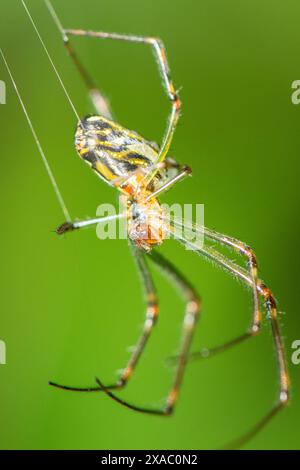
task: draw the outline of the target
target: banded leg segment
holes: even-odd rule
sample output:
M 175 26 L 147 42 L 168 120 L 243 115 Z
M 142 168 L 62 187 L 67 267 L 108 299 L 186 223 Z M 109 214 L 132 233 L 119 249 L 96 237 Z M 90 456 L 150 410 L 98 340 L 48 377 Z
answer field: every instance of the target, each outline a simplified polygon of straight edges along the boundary
M 179 287 L 187 301 L 183 327 L 183 334 L 179 357 L 171 390 L 167 397 L 165 406 L 160 409 L 141 407 L 126 401 L 117 396 L 113 393 L 98 379 L 96 379 L 98 384 L 105 392 L 108 396 L 120 404 L 135 411 L 150 414 L 166 416 L 171 414 L 174 408 L 182 382 L 183 378 L 189 350 L 200 308 L 200 301 L 198 296 L 194 289 L 184 276 L 167 260 L 157 251 L 153 250 L 149 256 L 152 261 L 160 267 L 165 274 Z

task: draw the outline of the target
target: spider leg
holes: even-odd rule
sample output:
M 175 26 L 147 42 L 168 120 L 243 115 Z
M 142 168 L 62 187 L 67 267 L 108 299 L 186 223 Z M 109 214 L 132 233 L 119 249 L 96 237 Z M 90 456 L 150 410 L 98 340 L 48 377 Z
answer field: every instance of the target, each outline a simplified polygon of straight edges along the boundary
M 290 386 L 284 347 L 279 328 L 277 306 L 276 301 L 271 291 L 257 276 L 253 279 L 251 274 L 246 270 L 232 261 L 227 257 L 209 246 L 202 245 L 200 246 L 189 241 L 181 235 L 177 235 L 173 229 L 174 236 L 184 245 L 195 251 L 198 255 L 203 256 L 214 261 L 220 266 L 224 268 L 231 274 L 240 279 L 249 286 L 256 289 L 259 295 L 259 299 L 263 301 L 268 314 L 276 353 L 279 376 L 279 391 L 276 402 L 273 406 L 270 411 L 265 414 L 253 427 L 242 436 L 229 444 L 226 448 L 240 447 L 257 434 L 289 401 L 289 390 Z
M 176 162 L 171 159 L 167 158 L 166 160 L 160 163 L 155 163 L 150 167 L 154 170 L 161 171 L 172 169 L 178 170 L 176 176 L 178 176 L 178 173 L 182 171 L 186 174 L 191 174 L 191 169 L 186 165 L 182 165 Z M 126 184 L 134 175 L 143 174 L 144 169 L 140 168 L 135 169 L 137 170 L 132 171 L 129 175 L 125 176 L 120 176 L 115 178 L 111 180 L 110 184 L 113 186 L 118 187 L 122 189 L 122 186 Z M 160 188 L 163 188 L 163 186 L 159 186 L 159 192 L 161 192 Z M 180 179 L 186 175 L 181 175 Z M 178 180 L 176 179 L 174 183 Z M 167 185 L 170 186 L 170 184 Z
M 236 337 L 229 341 L 211 348 L 203 348 L 199 351 L 193 352 L 189 355 L 189 360 L 203 359 L 211 357 L 219 353 L 227 350 L 254 336 L 260 332 L 262 319 L 257 282 L 258 272 L 258 265 L 255 253 L 253 251 L 250 247 L 243 242 L 239 240 L 220 233 L 205 227 L 200 227 L 193 224 L 185 224 L 184 226 L 204 235 L 204 238 L 228 247 L 233 251 L 238 253 L 246 258 L 249 275 L 251 279 L 251 286 L 253 294 L 253 307 L 252 320 L 250 325 L 246 332 Z M 177 227 L 181 226 L 183 224 L 174 222 Z M 177 358 L 175 357 L 168 358 L 173 362 Z
M 232 347 L 237 345 L 241 343 L 245 340 L 250 338 L 259 332 L 258 330 L 255 334 L 252 330 L 248 329 L 246 332 L 229 341 L 213 347 L 208 348 L 204 347 L 201 350 L 192 352 L 189 354 L 188 359 L 189 362 L 198 360 L 199 359 L 206 359 L 214 356 L 231 348 Z M 167 358 L 167 362 L 172 363 L 176 362 L 178 360 L 177 356 L 171 356 Z
M 112 114 L 109 103 L 107 99 L 99 89 L 85 67 L 82 62 L 78 57 L 75 51 L 70 42 L 69 37 L 67 33 L 63 27 L 58 16 L 51 3 L 50 0 L 45 0 L 45 3 L 54 21 L 57 26 L 62 37 L 63 42 L 80 75 L 81 76 L 86 87 L 94 107 L 97 113 L 109 119 L 112 119 Z
M 126 366 L 123 370 L 120 377 L 117 382 L 105 387 L 104 392 L 108 389 L 119 389 L 125 386 L 125 385 L 131 376 L 138 362 L 147 342 L 158 317 L 158 303 L 155 288 L 148 268 L 145 259 L 144 254 L 132 244 L 133 253 L 137 263 L 145 289 L 146 293 L 147 306 L 146 315 L 143 331 L 131 356 Z M 102 387 L 98 386 L 80 387 L 76 387 L 63 385 L 53 382 L 49 382 L 49 384 L 55 387 L 71 391 L 87 392 L 102 391 Z
M 157 415 L 162 415 L 164 414 L 163 410 L 150 409 L 137 406 L 128 402 L 128 401 L 122 399 L 113 393 L 111 391 L 111 387 L 107 386 L 106 386 L 102 383 L 98 377 L 95 378 L 95 379 L 98 385 L 99 389 L 101 389 L 105 394 L 116 402 L 134 411 L 150 414 Z
M 179 167 L 179 171 L 177 175 L 169 179 L 158 188 L 151 193 L 146 199 L 146 201 L 158 196 L 160 194 L 168 189 L 179 181 L 186 177 L 188 175 L 190 175 L 192 170 L 189 166 L 186 165 L 184 166 Z
M 122 405 L 130 409 L 138 412 L 156 415 L 167 416 L 171 414 L 174 410 L 175 404 L 178 397 L 184 374 L 189 350 L 200 309 L 200 299 L 194 289 L 189 282 L 168 260 L 153 249 L 149 256 L 152 261 L 179 287 L 187 301 L 183 327 L 183 334 L 179 357 L 171 389 L 167 397 L 165 407 L 157 409 L 137 406 L 122 399 L 114 394 L 96 377 L 97 384 L 102 387 L 103 391 L 112 399 Z
M 119 213 L 121 214 L 115 214 L 104 217 L 100 217 L 87 219 L 86 220 L 78 221 L 71 222 L 67 221 L 61 224 L 55 231 L 58 235 L 64 234 L 64 233 L 78 229 L 98 224 L 99 223 L 103 223 L 122 218 L 126 217 L 124 213 Z
M 92 90 L 92 97 L 95 90 L 93 83 L 72 49 L 69 43 L 69 36 L 87 36 L 102 39 L 109 39 L 149 45 L 152 47 L 155 56 L 157 60 L 158 67 L 162 77 L 164 86 L 168 97 L 171 102 L 171 111 L 169 117 L 166 131 L 159 152 L 157 163 L 161 162 L 166 158 L 176 128 L 180 113 L 181 103 L 178 95 L 175 90 L 170 74 L 165 47 L 161 39 L 154 37 L 150 37 L 93 31 L 78 29 L 65 29 L 61 24 L 49 0 L 45 0 L 48 8 L 62 35 L 64 41 L 77 67 L 85 81 L 89 89 Z M 153 178 L 159 169 L 151 168 L 145 179 L 148 184 Z M 106 103 L 104 98 L 100 95 L 104 103 Z
M 158 318 L 159 309 L 158 306 L 158 301 L 154 284 L 148 267 L 145 259 L 145 255 L 132 243 L 131 243 L 133 254 L 136 260 L 139 272 L 140 272 L 143 283 L 145 289 L 147 306 L 146 313 L 146 317 L 142 333 L 127 364 L 118 381 L 118 386 L 123 387 L 131 376 L 140 358 L 152 331 L 152 330 L 155 325 Z
M 182 340 L 179 353 L 177 366 L 171 390 L 168 395 L 167 400 L 167 404 L 165 410 L 165 414 L 170 414 L 174 409 L 175 404 L 179 394 L 180 388 L 182 384 L 184 373 L 188 357 L 189 350 L 199 315 L 201 308 L 201 303 L 200 298 L 192 285 L 178 269 L 158 251 L 152 250 L 150 255 L 151 259 L 168 277 L 174 284 L 178 286 L 187 302 L 183 324 Z

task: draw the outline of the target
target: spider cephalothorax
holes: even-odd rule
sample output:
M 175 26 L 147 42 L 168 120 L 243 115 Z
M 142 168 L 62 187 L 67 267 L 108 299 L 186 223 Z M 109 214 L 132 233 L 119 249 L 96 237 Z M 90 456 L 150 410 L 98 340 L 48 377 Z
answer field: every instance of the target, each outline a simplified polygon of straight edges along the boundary
M 168 226 L 165 212 L 156 198 L 153 198 L 148 201 L 144 201 L 142 200 L 134 202 L 131 205 L 129 209 L 128 220 L 128 236 L 137 246 L 145 251 L 149 252 L 152 248 L 161 244 L 165 238 L 168 232 Z

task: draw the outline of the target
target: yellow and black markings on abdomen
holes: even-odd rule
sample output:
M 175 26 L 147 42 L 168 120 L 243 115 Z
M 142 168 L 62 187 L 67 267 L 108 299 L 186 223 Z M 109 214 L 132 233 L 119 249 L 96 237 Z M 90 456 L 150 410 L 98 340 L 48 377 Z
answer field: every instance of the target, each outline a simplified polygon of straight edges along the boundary
M 156 149 L 153 144 L 149 143 L 136 133 L 126 129 L 116 123 L 101 116 L 91 115 L 83 119 L 78 123 L 75 135 L 75 145 L 78 153 L 95 171 L 100 176 L 108 182 L 120 177 L 128 177 L 132 173 L 139 168 L 143 168 L 147 170 L 157 159 L 158 154 Z

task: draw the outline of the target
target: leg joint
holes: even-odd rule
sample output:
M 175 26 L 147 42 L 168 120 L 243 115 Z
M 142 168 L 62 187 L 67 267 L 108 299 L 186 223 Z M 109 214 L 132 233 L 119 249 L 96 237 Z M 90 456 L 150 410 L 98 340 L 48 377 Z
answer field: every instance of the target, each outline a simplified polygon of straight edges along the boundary
M 251 326 L 249 330 L 249 334 L 252 336 L 254 336 L 258 334 L 260 332 L 261 328 L 261 322 L 259 321 L 255 321 Z
M 156 301 L 152 301 L 148 303 L 146 315 L 146 320 L 144 326 L 144 330 L 145 332 L 149 332 L 155 324 L 158 318 L 159 310 L 159 309 L 158 305 Z
M 186 165 L 185 164 L 182 168 L 182 171 L 186 173 L 188 175 L 192 174 L 192 168 L 190 166 Z
M 126 385 L 128 380 L 132 374 L 133 370 L 134 369 L 130 366 L 132 365 L 128 365 L 123 371 L 116 385 L 117 388 L 122 388 Z
M 146 315 L 147 319 L 152 319 L 153 321 L 157 319 L 159 312 L 159 308 L 157 300 L 151 300 L 153 301 L 149 301 L 147 307 L 147 311 Z
M 173 105 L 175 108 L 177 112 L 179 112 L 181 107 L 181 101 L 178 94 L 175 92 L 170 95 L 172 96 L 170 96 L 173 103 Z
M 201 303 L 200 305 L 200 300 L 195 297 L 191 299 L 190 299 L 187 304 L 187 313 L 195 317 L 198 316 L 200 309 Z
M 275 310 L 277 307 L 276 301 L 272 293 L 268 287 L 264 284 L 262 282 L 259 286 L 259 290 L 265 301 L 267 307 L 273 310 Z
M 166 406 L 164 410 L 164 414 L 167 416 L 171 415 L 174 410 L 175 403 L 178 396 L 178 390 L 177 388 L 173 388 L 168 396 Z
M 245 255 L 248 258 L 250 266 L 251 267 L 255 269 L 257 269 L 258 265 L 257 264 L 257 258 L 255 253 L 252 248 L 247 245 L 244 245 L 240 247 L 240 249 L 241 253 Z
M 165 50 L 165 47 L 163 42 L 161 38 L 159 37 L 149 36 L 151 37 L 146 37 L 145 40 L 152 45 L 153 45 L 161 49 Z
M 284 406 L 288 404 L 290 400 L 290 396 L 289 391 L 288 389 L 283 389 L 285 390 L 281 390 L 279 397 L 279 401 L 281 406 Z
M 184 319 L 184 327 L 189 330 L 192 330 L 194 327 L 199 314 L 200 306 L 199 302 L 194 299 L 190 300 L 187 304 L 186 313 Z

